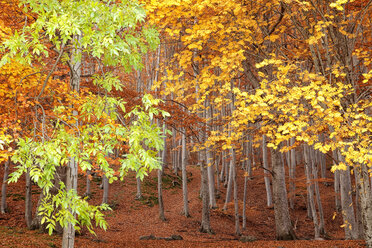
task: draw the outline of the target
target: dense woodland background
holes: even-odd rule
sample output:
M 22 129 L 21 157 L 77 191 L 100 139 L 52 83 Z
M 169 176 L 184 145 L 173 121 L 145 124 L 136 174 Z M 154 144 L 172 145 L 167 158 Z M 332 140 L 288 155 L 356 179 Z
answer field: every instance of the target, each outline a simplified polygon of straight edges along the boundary
M 22 247 L 26 245 L 74 247 L 116 246 L 142 247 L 177 246 L 332 247 L 372 247 L 372 194 L 370 168 L 372 164 L 371 84 L 372 0 L 305 1 L 297 0 L 220 1 L 214 0 L 146 1 L 60 0 L 50 1 L 28 0 L 2 0 L 0 4 L 0 151 L 1 172 L 3 176 L 0 223 L 0 245 Z M 49 232 L 50 237 L 28 229 Z M 273 240 L 296 240 L 287 243 Z

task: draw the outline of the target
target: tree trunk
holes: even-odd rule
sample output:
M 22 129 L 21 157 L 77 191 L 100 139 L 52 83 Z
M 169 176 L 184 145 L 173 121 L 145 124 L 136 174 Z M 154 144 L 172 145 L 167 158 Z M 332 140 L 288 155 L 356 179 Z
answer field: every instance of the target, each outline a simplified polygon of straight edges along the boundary
M 314 233 L 315 239 L 321 238 L 320 237 L 320 230 L 317 213 L 315 204 L 314 195 L 314 179 L 311 172 L 312 171 L 312 167 L 310 159 L 310 154 L 309 150 L 310 148 L 306 145 L 304 145 L 303 149 L 305 161 L 305 168 L 307 191 L 308 198 L 308 202 L 310 214 L 314 224 Z
M 232 189 L 233 183 L 233 175 L 234 165 L 231 159 L 230 161 L 229 172 L 228 176 L 229 175 L 227 187 L 226 194 L 225 203 L 223 209 L 223 210 L 227 210 L 227 205 L 231 200 Z
M 231 148 L 230 150 L 231 152 L 233 168 L 232 174 L 233 174 L 234 197 L 234 202 L 235 220 L 235 234 L 237 235 L 241 235 L 240 229 L 239 216 L 238 196 L 238 190 L 236 170 L 236 157 L 234 148 Z
M 215 151 L 214 156 L 215 166 L 216 182 L 216 199 L 219 199 L 220 197 L 220 186 L 219 171 L 219 167 L 220 157 Z
M 371 205 L 372 199 L 372 194 L 369 174 L 369 167 L 363 164 L 358 167 L 353 169 L 356 174 L 358 191 L 359 192 L 362 218 L 363 218 L 364 234 L 367 248 L 372 248 L 372 203 Z
M 325 227 L 324 216 L 323 209 L 321 201 L 319 186 L 318 179 L 318 168 L 315 163 L 314 159 L 312 159 L 311 158 L 312 175 L 313 173 L 314 185 L 316 198 L 317 206 L 318 206 L 319 218 L 320 222 L 319 223 L 319 231 L 321 235 L 325 235 L 326 234 Z M 313 148 L 309 148 L 311 153 L 309 154 L 314 158 L 316 155 L 315 151 L 316 152 Z
M 183 199 L 184 204 L 183 205 L 183 213 L 186 217 L 190 217 L 188 202 L 188 197 L 187 178 L 187 172 L 186 167 L 187 163 L 186 150 L 186 129 L 184 129 L 182 135 L 182 179 Z
M 201 165 L 201 182 L 202 210 L 202 218 L 201 223 L 200 232 L 206 233 L 210 233 L 211 234 L 212 232 L 210 224 L 210 216 L 209 203 L 209 199 L 208 178 L 206 165 L 204 161 L 203 161 Z
M 355 218 L 353 203 L 351 191 L 351 185 L 350 170 L 348 165 L 345 166 L 347 166 L 347 170 L 346 171 L 342 170 L 340 172 L 340 182 L 341 200 L 341 204 L 344 222 L 345 238 L 346 239 L 357 239 L 358 237 L 358 231 L 357 229 L 358 227 L 356 223 Z M 345 163 L 343 158 L 339 151 L 338 150 L 339 161 L 341 161 Z
M 163 168 L 158 170 L 158 194 L 159 212 L 159 217 L 162 221 L 166 221 L 165 215 L 164 212 L 164 207 L 162 193 L 162 176 L 163 172 Z
M 86 191 L 84 195 L 87 197 L 89 198 L 87 199 L 91 198 L 91 182 L 90 178 L 91 174 L 91 170 L 87 170 L 86 173 L 87 174 L 86 177 Z
M 215 193 L 215 186 L 214 171 L 213 166 L 214 168 L 213 157 L 209 147 L 205 147 L 206 157 L 207 168 L 208 180 L 209 200 L 209 204 L 210 208 L 217 208 Z M 211 108 L 209 99 L 208 98 L 205 102 L 205 120 L 206 118 L 205 126 L 205 130 L 204 141 L 207 141 L 210 129 L 212 116 L 212 110 Z
M 246 228 L 246 209 L 247 195 L 247 191 L 248 175 L 246 174 L 244 176 L 244 189 L 243 198 L 243 202 L 242 219 L 243 217 L 242 229 L 245 230 Z M 247 161 L 245 169 L 245 173 L 247 173 L 248 166 L 250 166 L 251 162 L 251 157 L 247 157 Z M 249 156 L 252 154 L 248 154 Z
M 162 167 L 163 169 L 167 167 L 167 140 L 166 129 L 166 125 L 164 122 L 163 127 L 163 136 L 164 148 L 161 154 L 162 162 Z
M 172 144 L 173 146 L 172 151 L 172 162 L 173 168 L 175 175 L 178 175 L 178 161 L 177 156 L 178 158 L 177 149 L 178 151 L 176 139 L 177 132 L 175 128 L 173 128 L 172 135 L 173 133 Z
M 26 186 L 25 205 L 25 217 L 26 223 L 28 228 L 31 229 L 32 223 L 32 183 L 31 181 L 29 169 L 28 168 L 26 175 Z
M 290 217 L 289 212 L 285 179 L 285 173 L 284 166 L 282 162 L 279 146 L 276 150 L 272 149 L 271 156 L 273 172 L 273 191 L 274 209 L 276 229 L 276 240 L 292 240 L 296 239 L 295 233 L 294 233 Z
M 266 141 L 266 137 L 264 134 L 262 137 L 262 153 L 263 159 L 264 177 L 266 191 L 267 201 L 267 206 L 271 207 L 273 203 L 272 200 L 272 195 L 270 183 L 269 170 L 268 159 Z
M 45 228 L 42 227 L 41 222 L 42 217 L 39 213 L 39 207 L 43 200 L 44 196 L 43 192 L 41 192 L 39 198 L 36 208 L 36 212 L 33 219 L 32 218 L 31 228 L 29 229 L 33 230 L 37 230 L 38 229 L 44 232 L 45 232 Z
M 1 206 L 1 213 L 4 214 L 7 212 L 7 205 L 6 201 L 7 189 L 8 181 L 7 183 L 9 173 L 10 159 L 10 157 L 7 158 L 9 159 L 5 162 L 4 167 L 3 181 L 2 186 Z
M 321 178 L 326 178 L 326 165 L 325 154 L 319 151 L 316 151 L 318 157 L 319 157 L 321 176 Z M 325 134 L 318 135 L 321 137 L 319 137 L 321 142 L 324 143 L 325 140 L 324 135 Z M 324 183 L 326 186 L 329 185 L 328 182 L 324 182 Z
M 289 170 L 290 186 L 290 190 L 291 194 L 290 199 L 290 205 L 291 209 L 294 209 L 295 199 L 296 193 L 295 195 L 296 187 L 295 183 L 296 177 L 296 152 L 294 148 L 293 147 L 290 151 L 290 163 Z M 294 144 L 295 140 L 295 138 L 291 138 L 290 143 L 291 147 Z
M 104 174 L 102 178 L 103 189 L 103 193 L 102 204 L 106 204 L 108 203 L 109 187 L 109 181 L 105 174 Z
M 355 188 L 356 192 L 355 196 L 356 210 L 356 220 L 358 227 L 359 232 L 358 235 L 358 239 L 365 239 L 364 234 L 364 230 L 362 212 L 361 208 L 360 195 L 360 190 L 358 186 L 358 179 L 357 172 L 354 172 L 355 182 Z M 356 168 L 355 170 L 357 170 Z
M 141 183 L 141 179 L 138 177 L 136 177 L 136 186 L 137 190 L 136 194 L 135 199 L 139 199 L 138 200 L 142 198 Z
M 72 49 L 72 53 L 70 61 L 71 67 L 71 78 L 70 85 L 72 91 L 79 92 L 80 87 L 81 71 L 81 60 L 80 62 L 81 54 L 81 47 L 80 43 L 81 35 L 74 35 L 72 43 L 77 47 Z M 66 176 L 66 191 L 74 190 L 77 192 L 78 167 L 78 163 L 74 157 L 72 157 L 68 164 Z M 75 231 L 75 227 L 70 223 L 66 226 L 63 231 L 62 244 L 62 248 L 74 248 Z M 73 112 L 73 116 L 79 115 L 75 109 Z M 75 124 L 78 125 L 78 123 Z
M 340 171 L 338 170 L 337 169 L 334 173 L 334 182 L 335 200 L 335 207 L 337 212 L 339 212 L 341 209 L 340 192 Z M 333 151 L 333 158 L 335 163 L 338 163 L 338 158 L 337 151 Z
M 215 187 L 214 172 L 214 168 L 213 161 L 210 150 L 209 148 L 206 149 L 207 157 L 207 167 L 208 181 L 209 199 L 209 205 L 211 209 L 217 208 L 215 193 Z
M 77 191 L 77 176 L 78 168 L 77 161 L 75 161 L 75 158 L 71 158 L 69 164 L 67 168 L 67 175 L 66 190 L 68 191 L 73 190 Z M 65 227 L 63 231 L 62 244 L 62 248 L 73 248 L 74 246 L 75 233 L 75 229 L 73 225 L 70 223 L 68 223 L 67 227 Z

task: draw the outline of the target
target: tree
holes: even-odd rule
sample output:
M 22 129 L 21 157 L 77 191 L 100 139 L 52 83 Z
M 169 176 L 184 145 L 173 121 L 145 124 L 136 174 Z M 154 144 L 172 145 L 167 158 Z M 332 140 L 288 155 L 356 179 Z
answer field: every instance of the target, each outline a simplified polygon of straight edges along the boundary
M 252 134 L 259 137 L 266 136 L 268 146 L 273 148 L 275 152 L 280 144 L 280 152 L 288 152 L 304 143 L 323 153 L 334 151 L 341 151 L 342 159 L 334 165 L 333 170 L 361 167 L 360 180 L 364 177 L 363 171 L 368 170 L 371 158 L 370 150 L 371 142 L 369 135 L 371 131 L 370 104 L 370 96 L 371 62 L 368 48 L 371 44 L 370 31 L 371 1 L 337 1 L 333 2 L 301 1 L 276 1 L 264 0 L 247 3 L 243 1 L 210 1 L 152 1 L 148 4 L 151 19 L 162 28 L 167 37 L 178 43 L 180 48 L 174 59 L 175 63 L 168 68 L 170 72 L 165 77 L 171 84 L 164 90 L 165 94 L 174 94 L 176 100 L 184 101 L 183 94 L 188 91 L 189 109 L 195 113 L 199 113 L 211 107 L 226 113 L 220 117 L 223 121 L 217 131 L 206 133 L 206 141 L 198 149 L 213 148 L 229 149 L 246 140 L 249 123 L 260 124 L 260 129 Z M 229 96 L 233 92 L 236 96 L 235 111 L 224 111 L 231 102 Z M 359 196 L 362 204 L 368 202 L 370 195 L 365 193 Z M 369 180 L 356 181 L 362 189 L 367 189 Z M 344 218 L 345 226 L 349 226 L 353 217 L 348 215 Z M 351 200 L 343 196 L 345 209 Z M 317 168 L 312 165 L 312 175 L 316 178 Z M 214 122 L 205 117 L 203 123 L 207 125 Z M 230 82 L 240 82 L 234 87 L 230 87 Z M 366 224 L 366 231 L 371 230 L 371 224 Z M 365 223 L 369 223 L 370 218 L 365 215 Z M 278 183 L 282 186 L 283 176 Z M 366 205 L 364 211 L 370 211 Z M 348 179 L 343 182 L 349 184 Z M 344 193 L 348 195 L 346 187 Z M 371 242 L 367 237 L 367 244 Z M 232 130 L 233 135 L 228 134 Z
M 138 177 L 143 178 L 149 170 L 161 167 L 156 153 L 163 148 L 162 130 L 150 122 L 157 115 L 167 115 L 165 111 L 159 111 L 155 106 L 160 102 L 149 95 L 143 96 L 141 105 L 136 106 L 129 111 L 125 110 L 124 101 L 112 94 L 113 90 L 120 91 L 123 83 L 111 73 L 100 71 L 93 79 L 93 84 L 106 94 L 94 94 L 88 90 L 80 89 L 83 57 L 89 56 L 98 61 L 99 66 L 122 66 L 127 72 L 133 67 L 137 69 L 141 68 L 141 57 L 149 48 L 154 49 L 158 43 L 157 32 L 151 27 L 140 26 L 145 17 L 145 11 L 138 3 L 131 1 L 122 1 L 118 2 L 89 0 L 73 1 L 53 1 L 43 2 L 31 0 L 20 0 L 26 13 L 35 16 L 35 22 L 26 23 L 21 33 L 15 32 L 13 36 L 3 42 L 1 49 L 4 53 L 0 62 L 0 68 L 14 61 L 42 68 L 52 56 L 53 51 L 57 54 L 55 61 L 43 81 L 31 80 L 38 88 L 38 95 L 32 99 L 41 112 L 42 125 L 40 129 L 34 130 L 38 135 L 33 137 L 18 138 L 17 149 L 12 159 L 17 165 L 17 169 L 11 176 L 10 182 L 14 182 L 29 169 L 31 179 L 42 189 L 45 196 L 39 210 L 43 217 L 42 222 L 46 222 L 50 234 L 59 222 L 64 228 L 62 247 L 73 247 L 75 231 L 79 225 L 85 225 L 93 233 L 91 218 L 95 219 L 96 225 L 106 229 L 106 224 L 100 211 L 109 209 L 107 205 L 91 206 L 77 194 L 77 178 L 78 172 L 92 169 L 91 159 L 94 159 L 110 182 L 117 179 L 116 174 L 123 178 L 128 170 L 135 170 Z M 57 66 L 68 66 L 70 74 L 70 83 L 61 82 L 65 94 L 56 98 L 58 103 L 50 107 L 53 111 L 53 119 L 45 113 L 45 98 L 53 98 L 49 84 L 51 75 L 57 71 Z M 122 140 L 129 144 L 129 151 L 122 160 L 120 171 L 116 172 L 110 167 L 106 157 Z M 55 187 L 53 181 L 58 178 L 57 169 L 67 167 L 67 177 L 65 182 L 59 181 L 56 195 L 49 192 Z M 124 120 L 135 115 L 135 121 L 126 126 L 118 124 L 120 113 L 124 113 Z

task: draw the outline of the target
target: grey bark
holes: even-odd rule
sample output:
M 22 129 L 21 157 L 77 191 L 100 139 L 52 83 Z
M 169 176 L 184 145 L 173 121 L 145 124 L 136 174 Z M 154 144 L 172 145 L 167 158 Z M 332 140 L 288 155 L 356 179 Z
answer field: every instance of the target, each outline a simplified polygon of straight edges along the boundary
M 173 137 L 173 142 L 172 157 L 172 161 L 173 169 L 175 174 L 178 175 L 178 157 L 178 151 L 176 137 L 177 133 L 176 129 L 173 128 L 173 133 L 172 131 Z
M 29 169 L 28 168 L 26 175 L 26 185 L 25 204 L 25 216 L 26 224 L 29 229 L 31 229 L 32 223 L 32 183 L 31 181 Z
M 136 187 L 137 191 L 136 194 L 135 199 L 141 199 L 142 197 L 141 184 L 141 180 L 138 176 L 136 179 Z
M 201 165 L 201 184 L 202 212 L 202 217 L 200 229 L 200 232 L 207 233 L 212 233 L 212 230 L 210 224 L 210 218 L 209 199 L 208 178 L 206 165 L 204 161 L 203 161 Z
M 215 193 L 215 187 L 214 172 L 213 157 L 212 159 L 211 153 L 209 148 L 207 148 L 207 161 L 208 166 L 207 167 L 208 181 L 209 199 L 209 204 L 210 208 L 217 208 Z
M 232 175 L 233 179 L 234 193 L 234 202 L 235 220 L 235 233 L 236 235 L 240 235 L 241 234 L 240 230 L 239 215 L 238 195 L 238 190 L 236 170 L 236 158 L 235 149 L 233 148 L 231 148 L 232 161 L 233 167 Z
M 215 156 L 214 154 L 215 167 L 216 181 L 216 198 L 217 200 L 220 196 L 220 183 L 219 172 L 219 168 L 220 156 L 215 154 L 214 152 Z
M 77 35 L 74 35 L 73 40 L 73 44 L 76 44 L 76 47 L 72 49 L 72 53 L 70 61 L 71 74 L 71 78 L 70 82 L 71 90 L 74 91 L 79 92 L 80 87 L 81 71 L 81 62 L 79 59 L 81 54 L 81 50 L 80 43 L 81 36 Z M 66 176 L 66 191 L 74 190 L 77 191 L 78 168 L 78 164 L 75 158 L 72 157 L 68 164 Z M 67 227 L 63 228 L 62 248 L 73 248 L 75 239 L 75 229 L 71 223 L 68 223 Z M 72 115 L 76 115 L 78 114 L 75 110 Z M 78 125 L 78 123 L 75 124 Z
M 102 204 L 106 204 L 108 203 L 109 187 L 109 181 L 105 174 L 104 174 L 102 178 L 103 191 Z
M 227 209 L 227 205 L 231 200 L 232 189 L 233 183 L 233 177 L 234 173 L 233 173 L 235 165 L 231 158 L 229 165 L 229 171 L 228 176 L 229 174 L 228 180 L 226 194 L 225 202 L 224 205 L 223 210 L 225 210 Z
M 290 205 L 291 209 L 294 209 L 295 199 L 296 193 L 295 195 L 296 189 L 295 181 L 296 179 L 296 152 L 294 148 L 290 150 L 290 166 L 289 170 L 290 186 L 291 197 L 290 198 Z M 295 140 L 295 138 L 291 138 L 290 143 L 291 147 L 294 144 Z
M 271 156 L 273 172 L 273 189 L 274 211 L 275 216 L 276 236 L 276 240 L 292 240 L 297 238 L 294 232 L 290 217 L 288 205 L 287 194 L 285 180 L 285 173 L 284 166 L 282 162 L 279 146 L 276 150 L 272 149 Z
M 167 168 L 167 142 L 166 129 L 166 125 L 164 122 L 163 127 L 163 136 L 164 148 L 161 154 L 162 158 L 162 164 L 163 170 L 166 166 Z
M 364 235 L 366 242 L 366 248 L 372 248 L 372 204 L 371 206 L 372 198 L 372 190 L 370 182 L 369 171 L 369 167 L 363 164 L 353 170 L 356 172 L 357 184 L 358 190 L 360 198 L 361 212 L 363 221 L 364 231 Z
M 334 173 L 334 182 L 335 200 L 335 207 L 338 212 L 341 210 L 340 190 L 340 173 L 337 169 Z M 333 151 L 333 157 L 336 163 L 338 162 L 338 156 L 337 151 Z
M 211 150 L 209 147 L 205 147 L 206 158 L 207 168 L 208 180 L 209 200 L 209 204 L 210 208 L 215 208 L 217 207 L 215 194 L 215 188 L 214 167 L 213 158 Z M 211 121 L 212 117 L 212 111 L 209 99 L 206 99 L 204 103 L 205 108 L 204 112 L 205 120 L 205 130 L 204 139 L 202 140 L 206 141 L 210 132 L 210 126 L 212 125 Z
M 272 195 L 270 183 L 268 159 L 266 141 L 266 137 L 264 134 L 262 137 L 262 153 L 263 159 L 264 177 L 266 191 L 267 201 L 267 206 L 271 207 L 273 203 L 272 200 Z
M 163 221 L 165 221 L 166 220 L 164 212 L 163 194 L 162 193 L 162 180 L 163 168 L 164 168 L 162 163 L 162 169 L 159 169 L 158 172 L 158 195 L 159 213 L 159 218 Z
M 246 228 L 246 212 L 247 194 L 247 190 L 248 176 L 246 175 L 244 177 L 244 183 L 243 202 L 242 219 L 243 219 L 242 228 L 244 231 Z M 246 173 L 247 173 L 247 168 L 251 163 L 251 159 L 249 156 L 247 159 L 247 163 L 245 168 L 244 168 Z
M 34 230 L 38 229 L 45 232 L 45 228 L 41 226 L 41 220 L 42 216 L 39 213 L 39 207 L 42 202 L 44 196 L 43 192 L 41 192 L 39 198 L 36 208 L 36 212 L 33 219 L 32 218 L 31 228 L 29 229 Z
M 356 223 L 353 204 L 351 188 L 351 184 L 350 171 L 348 164 L 347 166 L 347 170 L 346 171 L 342 170 L 340 172 L 340 184 L 341 200 L 341 204 L 343 216 L 344 223 L 345 239 L 357 239 L 358 237 L 358 227 Z M 339 161 L 345 162 L 344 161 L 343 156 L 341 155 L 339 151 L 338 150 L 338 155 Z
M 319 156 L 321 172 L 321 178 L 326 178 L 326 165 L 325 154 L 319 151 L 317 151 L 318 156 Z M 321 134 L 320 137 L 321 142 L 324 143 L 325 141 L 325 139 L 324 134 Z M 328 185 L 328 183 L 326 182 L 323 184 Z
M 2 192 L 1 201 L 1 213 L 4 214 L 7 212 L 7 205 L 6 201 L 7 189 L 8 181 L 7 183 L 9 172 L 10 160 L 10 156 L 6 162 L 5 161 L 4 168 L 4 172 L 3 176 L 2 189 L 1 194 Z
M 326 233 L 325 229 L 324 214 L 322 205 L 321 200 L 319 187 L 318 178 L 318 169 L 315 163 L 315 159 L 311 159 L 312 173 L 314 181 L 314 187 L 315 191 L 316 201 L 318 207 L 319 217 L 319 231 L 321 235 L 325 235 Z M 310 150 L 310 157 L 314 158 L 315 156 L 315 150 L 311 148 L 309 148 Z
M 91 170 L 87 170 L 86 173 L 87 174 L 86 177 L 86 191 L 84 195 L 89 198 L 91 197 L 91 179 L 90 181 Z
M 186 217 L 190 217 L 188 201 L 188 196 L 187 177 L 187 172 L 186 167 L 187 163 L 186 148 L 186 129 L 184 129 L 182 135 L 182 179 L 183 199 L 184 204 L 183 205 L 183 213 Z
M 304 151 L 305 164 L 305 168 L 307 191 L 309 208 L 310 214 L 314 224 L 314 233 L 315 239 L 320 238 L 320 229 L 318 219 L 318 217 L 315 204 L 314 195 L 314 183 L 312 171 L 312 167 L 310 159 L 310 153 L 309 149 L 311 149 L 306 145 L 305 144 L 303 149 Z
M 364 230 L 362 213 L 360 197 L 360 189 L 358 186 L 358 178 L 359 180 L 357 173 L 359 172 L 354 172 L 355 182 L 355 188 L 356 194 L 355 194 L 356 212 L 356 220 L 358 227 L 359 232 L 358 235 L 358 239 L 365 239 L 364 234 Z M 359 169 L 354 169 L 357 170 Z

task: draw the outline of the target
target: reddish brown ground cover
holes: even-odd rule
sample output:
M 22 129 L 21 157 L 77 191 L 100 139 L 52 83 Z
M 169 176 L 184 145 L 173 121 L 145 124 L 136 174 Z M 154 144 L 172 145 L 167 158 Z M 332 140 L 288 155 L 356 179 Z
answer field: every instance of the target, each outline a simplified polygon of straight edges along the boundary
M 338 214 L 333 221 L 334 209 L 334 196 L 332 192 L 332 187 L 321 184 L 322 198 L 326 221 L 326 230 L 329 236 L 327 240 L 317 241 L 311 240 L 313 236 L 313 225 L 311 220 L 306 217 L 306 196 L 305 185 L 301 178 L 301 168 L 299 172 L 297 186 L 295 210 L 291 210 L 291 215 L 299 241 L 275 241 L 274 212 L 272 208 L 266 207 L 266 197 L 262 175 L 256 170 L 253 180 L 248 182 L 249 191 L 247 205 L 247 228 L 242 234 L 256 237 L 258 241 L 246 243 L 239 242 L 234 233 L 233 205 L 226 211 L 221 210 L 224 200 L 225 187 L 221 187 L 221 196 L 218 200 L 218 209 L 212 210 L 211 217 L 211 224 L 215 235 L 203 234 L 198 231 L 201 215 L 201 201 L 199 197 L 200 181 L 200 169 L 191 165 L 188 169 L 190 178 L 189 187 L 190 212 L 192 216 L 188 218 L 181 215 L 183 205 L 182 198 L 182 191 L 180 178 L 175 177 L 170 170 L 165 170 L 164 185 L 164 197 L 166 222 L 161 221 L 158 217 L 158 206 L 156 202 L 157 193 L 156 188 L 157 183 L 155 173 L 146 178 L 142 184 L 144 199 L 135 201 L 136 185 L 134 175 L 129 175 L 124 182 L 114 182 L 110 189 L 110 201 L 113 211 L 107 212 L 106 216 L 109 226 L 107 232 L 96 228 L 96 237 L 84 230 L 76 237 L 76 247 L 286 247 L 364 247 L 364 241 L 343 241 L 342 217 Z M 60 247 L 61 237 L 57 235 L 50 236 L 39 232 L 27 230 L 24 221 L 24 180 L 18 183 L 9 185 L 8 198 L 9 213 L 0 216 L 0 247 Z M 152 234 L 157 237 L 168 237 L 175 234 L 183 236 L 183 240 L 179 241 L 152 240 L 140 241 L 139 237 Z M 100 181 L 96 178 L 92 183 L 93 196 L 91 203 L 100 203 L 102 191 L 99 187 Z M 34 208 L 38 198 L 38 190 L 34 185 L 33 192 Z M 243 195 L 243 178 L 239 179 L 240 190 L 239 194 L 241 200 Z M 81 176 L 80 189 L 84 193 L 85 183 L 85 177 Z

